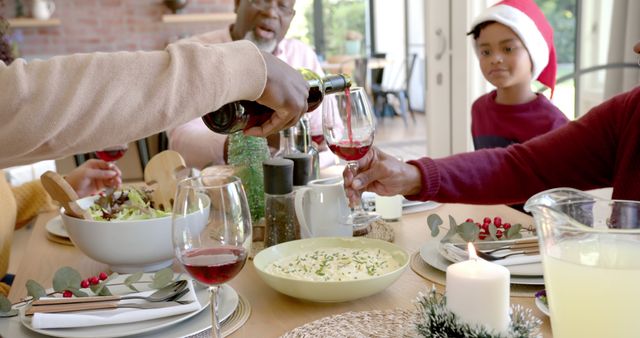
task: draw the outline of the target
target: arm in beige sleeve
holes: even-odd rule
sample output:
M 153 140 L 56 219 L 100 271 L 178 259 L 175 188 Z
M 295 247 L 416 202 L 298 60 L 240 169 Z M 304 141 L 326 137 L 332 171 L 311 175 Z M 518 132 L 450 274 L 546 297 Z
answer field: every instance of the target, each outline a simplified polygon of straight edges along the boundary
M 267 78 L 265 61 L 256 47 L 248 40 L 214 45 L 190 43 L 169 45 L 164 51 L 79 54 L 29 62 L 19 59 L 8 66 L 0 63 L 0 118 L 3 122 L 0 126 L 0 168 L 86 152 L 142 138 L 179 125 L 215 110 L 225 103 L 240 100 L 256 100 L 263 94 Z
M 201 169 L 208 165 L 221 165 L 225 164 L 224 157 L 224 144 L 227 136 L 213 132 L 205 125 L 201 118 L 197 118 L 167 132 L 169 140 L 169 149 L 179 152 L 184 159 L 188 167 L 192 167 Z

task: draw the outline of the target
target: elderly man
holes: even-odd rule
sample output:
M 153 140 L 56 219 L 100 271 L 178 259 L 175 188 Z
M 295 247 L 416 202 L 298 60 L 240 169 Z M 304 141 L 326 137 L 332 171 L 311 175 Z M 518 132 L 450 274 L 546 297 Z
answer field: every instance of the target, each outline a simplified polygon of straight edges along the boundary
M 318 58 L 311 48 L 300 41 L 292 39 L 284 39 L 285 35 L 295 14 L 294 8 L 295 0 L 235 0 L 236 21 L 227 28 L 206 33 L 182 40 L 178 43 L 201 43 L 212 44 L 229 42 L 244 39 L 252 41 L 264 52 L 271 53 L 294 68 L 308 68 L 321 75 L 323 74 Z M 226 135 L 217 134 L 209 130 L 199 118 L 168 131 L 170 148 L 179 152 L 184 158 L 188 166 L 198 168 L 213 164 L 224 164 L 224 146 Z M 311 135 L 322 134 L 322 106 L 310 113 Z M 320 165 L 324 166 L 334 163 L 333 155 L 328 151 L 321 151 L 320 156 Z

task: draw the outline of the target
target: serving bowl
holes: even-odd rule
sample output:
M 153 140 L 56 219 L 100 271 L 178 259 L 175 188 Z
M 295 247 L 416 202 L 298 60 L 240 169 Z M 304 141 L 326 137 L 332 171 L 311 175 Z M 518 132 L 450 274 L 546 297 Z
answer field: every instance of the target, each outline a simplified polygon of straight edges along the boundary
M 297 298 L 319 302 L 344 302 L 372 295 L 382 291 L 395 282 L 405 270 L 409 262 L 409 256 L 406 251 L 394 244 L 384 241 L 366 238 L 321 237 L 319 238 L 311 238 L 287 242 L 264 249 L 256 255 L 253 261 L 258 274 L 264 282 L 274 289 L 284 294 Z M 341 281 L 314 281 L 297 279 L 272 273 L 266 268 L 272 263 L 284 257 L 290 256 L 316 249 L 344 248 L 363 249 L 367 248 L 383 250 L 391 255 L 393 259 L 397 261 L 399 267 L 382 275 L 365 279 Z
M 97 261 L 109 265 L 112 271 L 120 273 L 153 272 L 171 266 L 173 262 L 174 252 L 172 241 L 172 216 L 138 220 L 123 220 L 99 221 L 91 219 L 81 219 L 66 215 L 62 207 L 60 213 L 71 240 L 84 254 Z M 84 209 L 88 209 L 99 196 L 90 196 L 76 201 Z M 194 213 L 186 217 L 199 222 L 206 224 L 208 217 L 208 213 Z

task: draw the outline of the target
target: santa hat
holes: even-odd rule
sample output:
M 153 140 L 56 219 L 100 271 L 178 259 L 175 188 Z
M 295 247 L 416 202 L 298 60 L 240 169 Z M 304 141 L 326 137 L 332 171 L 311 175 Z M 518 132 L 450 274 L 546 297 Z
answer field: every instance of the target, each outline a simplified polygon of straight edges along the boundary
M 551 95 L 553 95 L 556 79 L 557 62 L 555 49 L 553 39 L 553 29 L 542 12 L 533 0 L 503 0 L 493 6 L 488 8 L 472 22 L 472 27 L 474 28 L 481 23 L 489 21 L 495 21 L 508 27 L 516 33 L 524 44 L 528 51 L 533 64 L 532 77 L 551 89 Z

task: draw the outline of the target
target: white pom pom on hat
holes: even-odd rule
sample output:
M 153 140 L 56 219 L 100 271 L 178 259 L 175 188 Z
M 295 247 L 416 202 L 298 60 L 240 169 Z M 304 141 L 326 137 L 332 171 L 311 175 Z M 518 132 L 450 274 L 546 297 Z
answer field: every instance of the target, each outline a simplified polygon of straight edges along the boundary
M 527 49 L 531 58 L 533 66 L 532 77 L 551 89 L 551 95 L 553 95 L 556 79 L 557 64 L 556 55 L 553 39 L 553 29 L 540 9 L 533 0 L 503 0 L 493 6 L 488 8 L 473 21 L 471 27 L 474 28 L 481 23 L 489 21 L 495 21 L 508 27 L 516 33 Z

